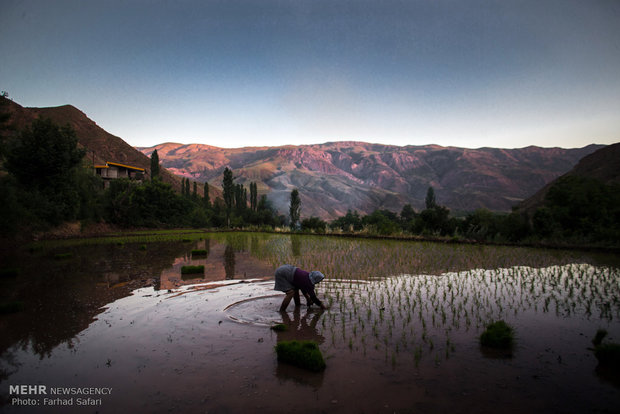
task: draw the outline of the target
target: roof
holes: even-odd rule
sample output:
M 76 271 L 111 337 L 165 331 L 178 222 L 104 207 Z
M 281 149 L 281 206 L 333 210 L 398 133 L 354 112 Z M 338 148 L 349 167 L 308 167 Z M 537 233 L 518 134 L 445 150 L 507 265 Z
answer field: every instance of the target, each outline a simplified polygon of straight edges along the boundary
M 108 168 L 111 166 L 121 167 L 123 168 L 144 172 L 145 170 L 144 168 L 136 167 L 118 163 L 106 161 L 106 165 L 95 165 L 94 168 Z

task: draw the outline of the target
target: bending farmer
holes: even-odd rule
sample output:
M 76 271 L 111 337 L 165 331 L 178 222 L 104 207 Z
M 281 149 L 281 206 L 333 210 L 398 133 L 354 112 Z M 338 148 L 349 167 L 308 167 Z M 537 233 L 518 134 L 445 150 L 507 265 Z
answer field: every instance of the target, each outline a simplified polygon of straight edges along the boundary
M 310 306 L 314 303 L 318 305 L 322 310 L 327 308 L 316 296 L 314 286 L 322 280 L 324 276 L 321 272 L 317 271 L 308 272 L 291 265 L 284 265 L 275 270 L 275 284 L 274 289 L 287 293 L 286 294 L 280 308 L 281 312 L 285 311 L 292 298 L 294 298 L 295 306 L 300 306 L 300 302 L 299 291 L 301 290 L 307 301 L 307 305 Z

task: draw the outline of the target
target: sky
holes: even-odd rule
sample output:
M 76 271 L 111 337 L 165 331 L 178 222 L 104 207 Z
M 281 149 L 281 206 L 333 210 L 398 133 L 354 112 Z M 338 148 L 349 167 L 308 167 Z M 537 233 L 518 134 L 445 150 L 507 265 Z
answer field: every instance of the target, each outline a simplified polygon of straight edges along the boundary
M 42 107 L 72 104 L 109 132 L 136 146 L 150 146 L 165 142 L 199 143 L 222 147 L 297 145 L 351 140 L 398 145 L 437 145 L 473 148 L 485 147 L 517 148 L 531 146 L 574 148 L 594 143 L 608 144 L 620 141 L 620 0 L 439 0 L 375 1 L 317 0 L 125 1 L 1 0 L 0 5 L 0 88 L 21 106 Z

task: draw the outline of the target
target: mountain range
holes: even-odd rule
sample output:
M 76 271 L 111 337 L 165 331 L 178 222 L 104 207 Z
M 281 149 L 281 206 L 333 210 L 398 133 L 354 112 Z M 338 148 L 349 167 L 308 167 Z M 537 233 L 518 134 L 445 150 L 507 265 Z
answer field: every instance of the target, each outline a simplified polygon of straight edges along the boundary
M 330 142 L 325 144 L 271 147 L 250 147 L 229 149 L 199 144 L 164 143 L 150 148 L 137 148 L 148 156 L 156 149 L 163 166 L 172 172 L 200 182 L 208 182 L 214 186 L 221 186 L 223 170 L 227 167 L 233 170 L 238 183 L 258 182 L 259 194 L 266 194 L 280 212 L 287 213 L 290 193 L 294 188 L 299 189 L 302 201 L 302 217 L 314 216 L 329 219 L 345 214 L 349 209 L 368 214 L 378 207 L 398 211 L 407 203 L 418 209 L 424 208 L 424 201 L 428 187 L 433 187 L 438 203 L 446 206 L 454 212 L 470 211 L 481 207 L 496 211 L 507 211 L 576 165 L 579 160 L 604 146 L 595 144 L 575 149 L 529 147 L 517 149 L 482 148 L 472 149 L 433 145 L 417 146 L 397 146 L 359 142 Z
M 508 211 L 520 202 L 537 193 L 556 178 L 570 171 L 582 158 L 605 146 L 593 145 L 575 149 L 529 147 L 517 149 L 482 148 L 470 149 L 432 145 L 418 146 L 396 146 L 358 142 L 330 142 L 325 144 L 271 147 L 250 147 L 229 149 L 199 144 L 166 143 L 146 148 L 134 148 L 122 139 L 107 132 L 78 109 L 70 105 L 46 108 L 27 108 L 2 97 L 7 105 L 2 109 L 11 115 L 9 139 L 18 138 L 18 132 L 38 117 L 47 117 L 62 125 L 68 124 L 74 128 L 81 146 L 87 149 L 87 158 L 95 164 L 111 161 L 145 168 L 150 173 L 150 156 L 156 148 L 162 165 L 161 177 L 180 192 L 182 176 L 200 182 L 209 182 L 211 199 L 221 196 L 222 175 L 226 166 L 234 171 L 236 182 L 247 185 L 251 181 L 257 182 L 259 194 L 265 194 L 282 214 L 287 214 L 290 192 L 295 188 L 299 189 L 302 202 L 302 217 L 317 216 L 328 220 L 344 214 L 350 209 L 367 214 L 380 207 L 398 212 L 408 202 L 418 209 L 423 208 L 425 195 L 431 185 L 434 189 L 438 203 L 447 206 L 455 213 L 483 207 L 496 211 Z M 582 161 L 593 171 L 601 168 L 601 163 L 616 165 L 615 159 L 608 160 L 600 156 Z

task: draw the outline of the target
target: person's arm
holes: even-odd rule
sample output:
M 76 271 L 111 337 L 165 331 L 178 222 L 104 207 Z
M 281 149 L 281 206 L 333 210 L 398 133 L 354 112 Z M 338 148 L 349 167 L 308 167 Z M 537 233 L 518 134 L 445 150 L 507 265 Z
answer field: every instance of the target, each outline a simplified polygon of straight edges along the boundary
M 306 296 L 306 298 L 310 297 L 311 303 L 317 304 L 320 308 L 324 310 L 328 308 L 318 299 L 318 298 L 315 293 L 314 288 L 310 289 L 308 289 L 308 292 L 304 292 L 304 296 Z

